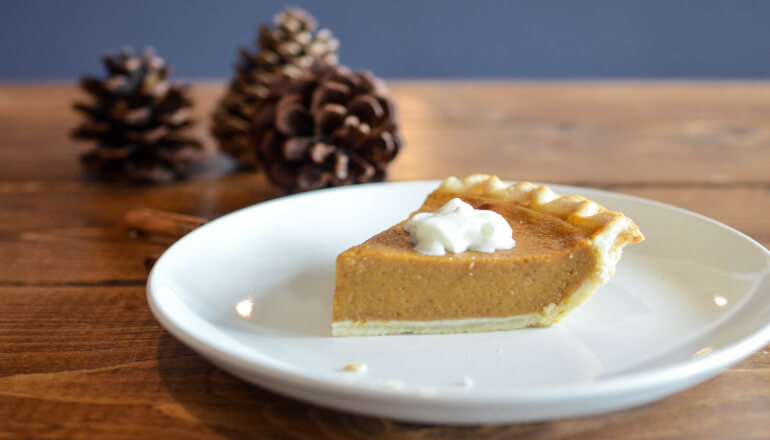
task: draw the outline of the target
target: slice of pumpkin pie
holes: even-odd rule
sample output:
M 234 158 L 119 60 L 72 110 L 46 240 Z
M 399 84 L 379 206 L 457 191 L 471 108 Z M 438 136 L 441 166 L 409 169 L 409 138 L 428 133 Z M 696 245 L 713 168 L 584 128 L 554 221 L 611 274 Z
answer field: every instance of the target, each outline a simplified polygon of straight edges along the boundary
M 343 252 L 337 257 L 332 329 L 333 336 L 359 336 L 413 333 L 449 333 L 495 331 L 554 324 L 589 297 L 611 277 L 625 245 L 642 241 L 644 237 L 632 220 L 620 213 L 610 211 L 596 203 L 576 195 L 560 196 L 546 187 L 524 182 L 509 185 L 494 176 L 475 174 L 462 179 L 447 178 L 429 195 L 421 207 L 406 220 Z

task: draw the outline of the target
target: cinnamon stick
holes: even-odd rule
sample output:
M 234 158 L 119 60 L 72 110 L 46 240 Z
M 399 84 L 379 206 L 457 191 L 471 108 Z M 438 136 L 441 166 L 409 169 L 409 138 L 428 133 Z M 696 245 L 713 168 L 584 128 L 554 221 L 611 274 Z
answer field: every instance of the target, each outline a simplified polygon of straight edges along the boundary
M 159 253 L 152 256 L 147 257 L 143 260 L 144 266 L 147 271 L 150 271 L 153 267 L 162 254 Z
M 125 221 L 130 230 L 149 235 L 161 235 L 176 238 L 180 238 L 186 234 L 207 222 L 205 218 L 181 214 L 167 211 L 145 208 L 130 210 L 125 216 Z

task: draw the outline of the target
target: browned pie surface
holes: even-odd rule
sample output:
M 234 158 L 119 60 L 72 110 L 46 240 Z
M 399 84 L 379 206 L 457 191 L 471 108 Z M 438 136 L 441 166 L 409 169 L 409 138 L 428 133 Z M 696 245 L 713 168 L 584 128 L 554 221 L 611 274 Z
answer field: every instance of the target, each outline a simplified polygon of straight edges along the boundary
M 512 256 L 520 257 L 547 254 L 553 251 L 568 249 L 588 238 L 589 233 L 572 225 L 561 219 L 550 215 L 540 213 L 518 205 L 503 203 L 486 197 L 465 194 L 459 195 L 448 191 L 436 190 L 431 193 L 417 212 L 434 212 L 454 197 L 458 197 L 478 209 L 490 209 L 504 216 L 513 229 L 516 245 L 512 249 L 486 253 L 470 251 L 457 254 L 448 254 L 447 258 L 470 259 L 495 259 Z M 409 234 L 402 229 L 405 221 L 371 238 L 362 246 L 375 252 L 408 252 L 408 258 L 420 258 L 435 262 L 436 256 L 425 256 L 413 250 L 413 245 L 408 239 Z
M 458 194 L 437 190 L 430 195 L 419 211 L 434 211 L 453 197 L 459 197 L 476 208 L 491 209 L 503 215 L 512 227 L 516 244 L 512 249 L 486 253 L 471 251 L 441 256 L 426 256 L 415 251 L 402 222 L 338 256 L 333 320 L 430 320 L 511 316 L 538 312 L 551 303 L 557 304 L 577 287 L 594 267 L 595 261 L 585 232 L 556 217 L 545 215 L 517 205 L 500 203 L 484 197 Z

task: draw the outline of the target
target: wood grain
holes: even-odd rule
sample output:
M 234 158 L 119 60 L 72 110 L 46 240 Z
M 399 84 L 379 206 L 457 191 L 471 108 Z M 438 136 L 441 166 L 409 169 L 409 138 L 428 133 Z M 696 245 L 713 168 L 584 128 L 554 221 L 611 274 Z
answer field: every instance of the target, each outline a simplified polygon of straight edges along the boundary
M 107 185 L 82 181 L 76 155 L 86 147 L 72 142 L 67 135 L 77 118 L 68 108 L 78 93 L 71 85 L 7 85 L 0 86 L 0 421 L 0 438 L 122 438 L 391 439 L 531 439 L 768 438 L 770 431 L 770 346 L 706 383 L 645 407 L 598 416 L 530 424 L 465 427 L 414 425 L 332 411 L 285 398 L 237 380 L 198 357 L 166 333 L 152 317 L 145 302 L 143 258 L 165 249 L 169 241 L 131 238 L 122 220 L 129 209 L 146 207 L 210 218 L 280 195 L 259 176 L 247 174 L 221 176 L 221 158 L 213 158 L 215 166 L 193 181 L 159 188 Z M 508 178 L 587 185 L 650 198 L 691 209 L 735 227 L 770 246 L 770 83 L 460 83 L 424 82 L 391 85 L 400 109 L 407 147 L 391 169 L 394 180 L 435 178 L 478 171 L 495 173 Z M 223 86 L 201 83 L 195 85 L 198 118 L 204 121 Z M 212 149 L 204 122 L 196 129 Z
M 408 149 L 397 160 L 390 176 L 396 180 L 441 178 L 449 174 L 465 174 L 473 170 L 508 176 L 513 179 L 555 182 L 624 183 L 753 183 L 766 181 L 770 152 L 770 83 L 586 83 L 577 85 L 554 83 L 456 83 L 394 83 L 391 88 L 399 109 Z M 81 94 L 73 87 L 16 86 L 0 87 L 0 131 L 4 147 L 0 151 L 0 176 L 7 180 L 67 180 L 78 174 L 78 163 L 71 158 L 88 147 L 69 139 L 67 135 L 78 119 L 69 106 Z M 196 116 L 201 122 L 196 132 L 210 144 L 206 115 L 223 89 L 220 84 L 198 84 L 195 88 Z

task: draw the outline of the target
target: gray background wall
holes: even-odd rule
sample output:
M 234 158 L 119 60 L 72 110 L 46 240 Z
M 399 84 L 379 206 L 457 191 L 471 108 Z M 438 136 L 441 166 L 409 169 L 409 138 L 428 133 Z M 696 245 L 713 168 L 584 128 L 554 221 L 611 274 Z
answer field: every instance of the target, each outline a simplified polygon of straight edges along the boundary
M 460 78 L 471 77 L 564 78 L 625 77 L 698 78 L 770 78 L 770 1 L 618 0 L 490 1 L 351 0 L 297 1 L 290 3 L 308 9 L 342 41 L 341 60 L 350 67 L 370 69 L 382 77 L 429 77 Z M 154 46 L 176 69 L 176 76 L 191 78 L 221 78 L 229 76 L 238 46 L 253 45 L 256 23 L 269 21 L 287 2 L 275 0 L 143 0 L 119 1 L 73 0 L 66 1 L 0 0 L 0 79 L 70 79 L 88 71 L 99 72 L 98 56 L 106 50 L 129 45 L 137 47 Z

